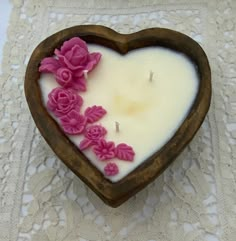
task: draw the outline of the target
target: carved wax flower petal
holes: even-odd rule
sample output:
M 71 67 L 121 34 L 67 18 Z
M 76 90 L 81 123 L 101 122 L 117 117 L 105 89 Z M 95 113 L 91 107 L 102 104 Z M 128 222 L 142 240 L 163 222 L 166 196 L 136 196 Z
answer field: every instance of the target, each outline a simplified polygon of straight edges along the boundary
M 93 141 L 86 138 L 82 140 L 79 145 L 79 148 L 81 151 L 86 149 L 92 145 Z
M 83 92 L 87 90 L 86 84 L 86 80 L 83 74 L 81 77 L 75 77 L 75 81 L 73 83 L 73 88 L 79 91 L 82 91 Z
M 119 169 L 117 165 L 115 164 L 117 163 L 111 163 L 113 162 L 109 163 L 105 166 L 104 171 L 105 175 L 108 176 L 113 176 L 118 174 L 119 173 Z
M 79 112 L 81 107 L 83 103 L 83 100 L 81 96 L 71 89 L 66 89 L 59 87 L 57 87 L 50 92 L 48 96 L 47 107 L 50 111 L 51 111 L 58 117 L 66 115 L 69 111 L 73 110 L 73 109 Z
M 97 121 L 103 117 L 107 112 L 106 111 L 102 106 L 98 106 L 94 105 L 95 106 L 89 107 L 85 110 L 85 115 L 87 118 L 88 123 L 93 123 Z
M 115 146 L 114 142 L 110 141 L 111 142 L 107 142 L 103 139 L 100 139 L 96 145 L 94 146 L 93 150 L 96 155 L 99 159 L 103 161 L 103 160 L 107 160 L 111 159 L 115 157 Z
M 116 149 L 115 153 L 116 151 L 116 157 L 119 159 L 127 161 L 133 161 L 135 153 L 133 150 L 133 148 L 124 143 L 120 143 L 122 144 L 117 145 Z
M 52 73 L 54 73 L 54 75 L 61 66 L 60 65 L 60 64 L 58 60 L 52 57 L 47 57 L 42 60 L 39 68 L 39 72 Z
M 74 37 L 70 39 L 69 40 L 64 42 L 60 50 L 56 49 L 55 52 L 56 55 L 63 55 L 65 54 L 72 49 L 73 46 L 77 45 L 83 49 L 87 50 L 88 53 L 87 46 L 86 42 L 81 39 L 82 38 L 76 37 Z
M 101 54 L 96 52 L 89 54 L 89 60 L 85 68 L 89 73 L 92 69 L 94 69 L 96 65 L 97 65 L 101 58 Z
M 67 114 L 67 115 L 60 118 L 60 121 L 63 129 L 65 133 L 72 135 L 74 135 L 81 134 L 83 131 L 86 125 L 87 120 L 85 119 L 87 118 L 82 115 L 80 115 L 77 111 L 73 110 Z

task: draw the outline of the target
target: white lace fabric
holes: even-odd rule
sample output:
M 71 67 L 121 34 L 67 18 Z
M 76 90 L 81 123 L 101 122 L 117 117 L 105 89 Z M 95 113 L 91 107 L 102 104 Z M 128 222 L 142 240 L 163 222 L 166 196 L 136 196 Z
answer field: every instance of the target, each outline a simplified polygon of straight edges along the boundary
M 234 241 L 236 236 L 236 76 L 236 17 L 236 2 L 232 0 L 202 0 L 178 1 L 144 0 L 140 1 L 130 0 L 123 1 L 93 0 L 80 1 L 72 0 L 12 0 L 13 6 L 8 32 L 8 40 L 5 46 L 0 79 L 1 90 L 0 117 L 0 241 L 7 241 L 118 241 L 194 241 L 211 240 Z M 202 126 L 192 142 L 164 173 L 146 188 L 121 206 L 115 209 L 108 207 L 59 160 L 44 141 L 35 126 L 26 103 L 23 89 L 25 69 L 30 55 L 39 42 L 51 34 L 62 29 L 79 24 L 102 24 L 122 33 L 128 33 L 151 27 L 162 27 L 174 29 L 188 35 L 200 43 L 208 55 L 212 71 L 213 98 L 210 110 Z

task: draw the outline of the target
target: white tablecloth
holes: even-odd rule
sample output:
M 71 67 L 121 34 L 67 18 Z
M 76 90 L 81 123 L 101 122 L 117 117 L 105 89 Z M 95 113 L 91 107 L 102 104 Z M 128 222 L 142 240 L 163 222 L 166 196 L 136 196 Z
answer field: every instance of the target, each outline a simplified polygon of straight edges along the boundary
M 82 1 L 72 0 L 11 0 L 13 8 L 9 22 L 7 42 L 4 36 L 5 46 L 2 61 L 2 73 L 0 77 L 1 90 L 0 97 L 0 241 L 17 241 L 59 241 L 91 240 L 170 241 L 180 240 L 193 241 L 212 240 L 235 241 L 236 233 L 236 89 L 236 30 L 236 2 L 232 0 L 178 0 L 144 0 L 140 1 L 130 0 L 123 1 L 93 0 Z M 51 34 L 66 27 L 80 24 L 102 24 L 123 33 L 135 32 L 141 29 L 153 27 L 166 27 L 185 33 L 200 43 L 208 55 L 212 70 L 213 97 L 210 110 L 201 128 L 192 142 L 179 157 L 162 175 L 146 188 L 117 209 L 113 209 L 107 206 L 58 159 L 45 142 L 37 130 L 31 117 L 24 97 L 23 86 L 25 70 L 30 55 L 38 43 Z M 5 14 L 10 5 L 4 0 L 0 4 L 0 11 Z M 8 20 L 4 17 L 0 30 Z M 0 21 L 4 15 L 0 14 Z

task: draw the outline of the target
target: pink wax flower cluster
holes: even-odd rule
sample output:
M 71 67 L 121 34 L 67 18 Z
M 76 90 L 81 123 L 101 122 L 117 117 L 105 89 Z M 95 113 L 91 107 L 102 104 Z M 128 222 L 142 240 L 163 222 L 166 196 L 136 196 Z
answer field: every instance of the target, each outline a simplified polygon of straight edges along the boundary
M 92 146 L 93 146 L 93 151 L 98 158 L 99 160 L 104 161 L 116 158 L 127 161 L 133 161 L 135 153 L 131 147 L 124 143 L 118 144 L 120 145 L 115 146 L 115 143 L 112 141 L 107 141 L 103 138 L 107 133 L 106 129 L 100 125 L 91 125 L 85 129 L 84 134 L 84 139 L 80 142 L 79 146 L 80 150 L 84 150 Z
M 103 138 L 107 133 L 106 129 L 100 125 L 90 125 L 85 129 L 84 134 L 84 139 L 80 142 L 79 146 L 80 150 L 84 150 L 92 146 L 93 146 L 93 150 L 98 159 L 102 161 L 109 160 L 113 158 L 117 158 L 121 160 L 129 161 L 133 161 L 135 153 L 131 147 L 124 143 L 118 144 L 116 147 L 114 142 L 112 141 L 107 141 Z
M 112 141 L 106 141 L 103 139 L 99 139 L 95 145 L 93 149 L 94 153 L 95 153 L 99 160 L 104 161 L 109 160 L 113 158 L 117 158 L 121 160 L 128 161 L 133 161 L 135 153 L 134 152 L 132 147 L 124 143 L 118 144 L 120 145 L 115 146 L 115 143 Z
M 96 122 L 100 119 L 106 114 L 106 110 L 99 106 L 94 106 L 86 108 L 84 114 L 81 113 L 81 107 L 83 103 L 82 97 L 76 93 L 73 89 L 65 89 L 61 87 L 57 87 L 50 92 L 48 96 L 47 107 L 55 116 L 59 118 L 59 121 L 63 130 L 66 134 L 73 135 L 77 135 L 83 133 L 87 124 Z M 87 136 L 91 136 L 93 133 L 87 133 Z M 105 128 L 103 131 L 105 135 Z
M 48 96 L 47 107 L 53 114 L 57 118 L 60 125 L 64 132 L 69 135 L 83 135 L 83 138 L 79 145 L 79 149 L 83 151 L 89 148 L 94 152 L 98 160 L 107 162 L 104 168 L 104 172 L 106 176 L 113 176 L 118 174 L 119 170 L 118 166 L 114 161 L 110 162 L 111 160 L 115 158 L 126 161 L 133 161 L 135 153 L 132 147 L 124 143 L 121 143 L 116 146 L 114 142 L 105 140 L 105 137 L 108 131 L 101 125 L 95 123 L 98 121 L 108 112 L 101 106 L 94 105 L 86 108 L 82 114 L 81 108 L 84 102 L 82 97 L 76 92 L 81 91 L 86 91 L 86 82 L 85 78 L 86 74 L 95 68 L 101 57 L 101 53 L 89 53 L 86 43 L 81 39 L 76 37 L 64 42 L 60 50 L 56 49 L 54 57 L 48 57 L 43 59 L 39 68 L 40 73 L 41 72 L 53 73 L 57 82 L 62 87 L 57 87 L 50 92 Z
M 48 57 L 43 59 L 39 68 L 39 72 L 54 73 L 56 80 L 62 87 L 67 88 L 72 88 L 81 91 L 86 91 L 86 81 L 85 74 L 93 70 L 98 63 L 101 57 L 101 53 L 89 53 L 87 45 L 83 40 L 78 37 L 74 37 L 69 40 L 64 42 L 60 50 L 58 49 L 54 50 L 55 56 L 53 57 Z

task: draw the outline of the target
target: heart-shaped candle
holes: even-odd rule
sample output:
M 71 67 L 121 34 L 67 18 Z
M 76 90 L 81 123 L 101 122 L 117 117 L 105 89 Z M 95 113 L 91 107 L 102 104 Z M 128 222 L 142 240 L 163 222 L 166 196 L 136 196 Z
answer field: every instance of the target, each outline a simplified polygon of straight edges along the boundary
M 58 156 L 109 205 L 117 206 L 129 198 L 159 175 L 183 149 L 193 137 L 203 120 L 209 107 L 211 94 L 210 70 L 207 58 L 200 46 L 189 37 L 171 30 L 154 28 L 127 35 L 123 35 L 105 27 L 99 26 L 77 26 L 57 33 L 43 41 L 36 49 L 32 55 L 27 68 L 25 84 L 25 91 L 30 110 L 41 133 Z M 89 50 L 88 55 L 84 57 L 84 53 L 80 46 Z M 51 72 L 54 74 L 39 74 L 38 68 L 43 72 Z M 52 58 L 55 49 L 56 58 Z

